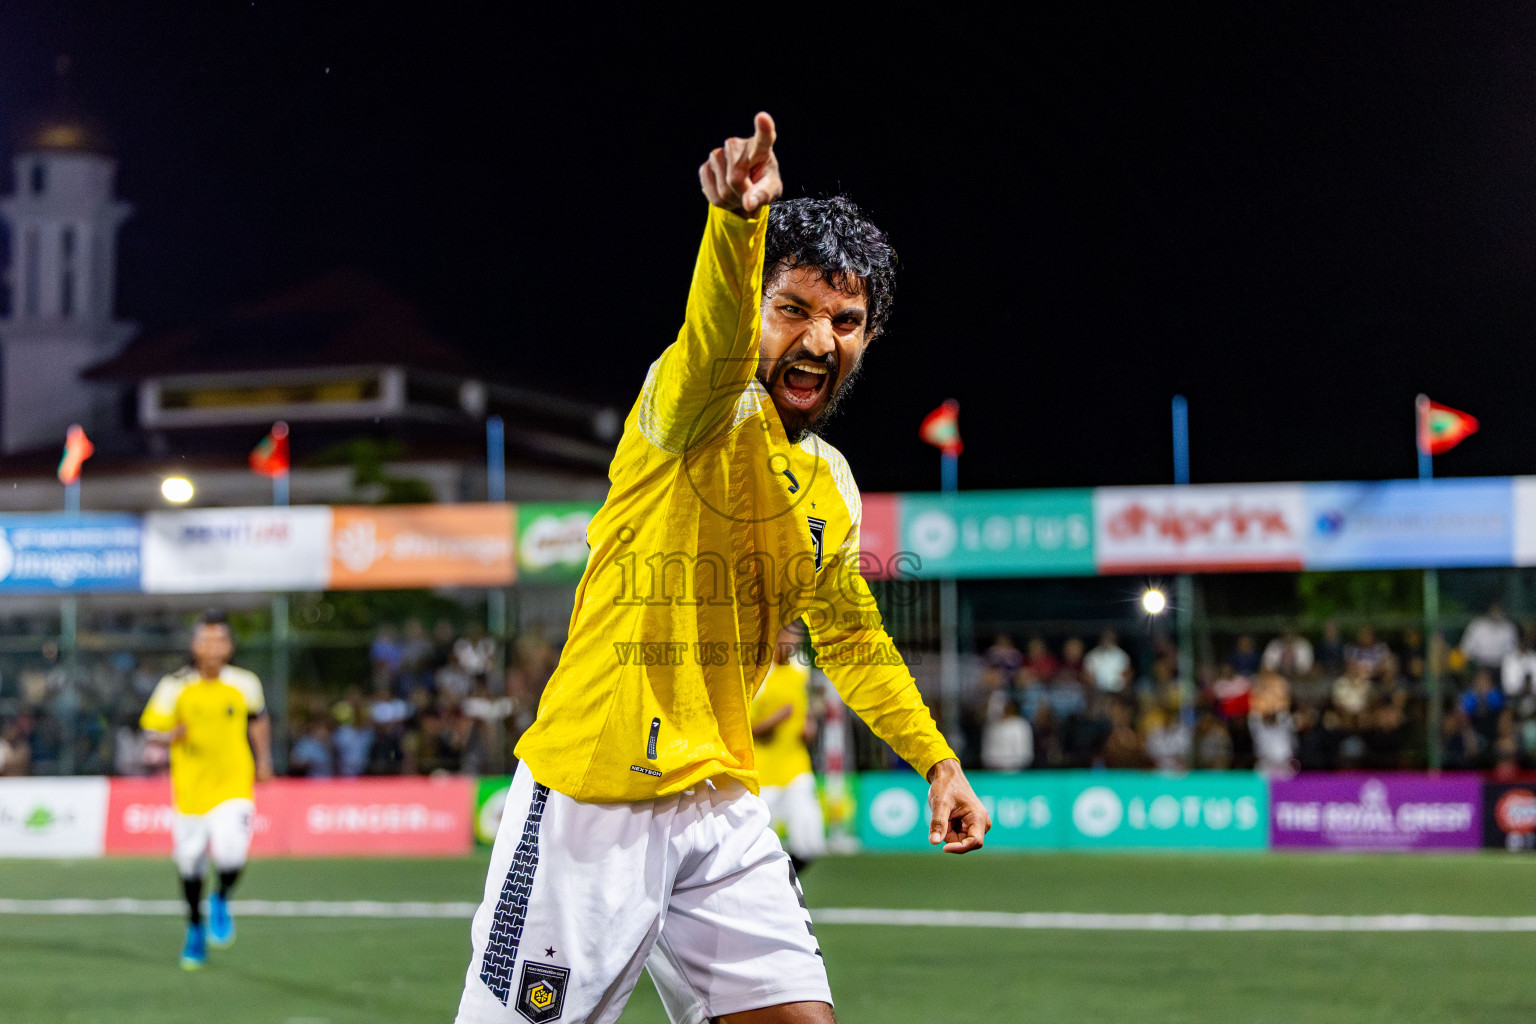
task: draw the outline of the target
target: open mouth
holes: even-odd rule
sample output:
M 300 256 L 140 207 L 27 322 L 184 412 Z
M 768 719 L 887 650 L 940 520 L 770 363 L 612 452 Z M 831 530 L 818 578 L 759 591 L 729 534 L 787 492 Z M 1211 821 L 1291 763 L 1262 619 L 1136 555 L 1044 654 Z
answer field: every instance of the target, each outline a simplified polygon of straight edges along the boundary
M 809 411 L 819 402 L 831 384 L 831 373 L 826 363 L 800 360 L 790 364 L 780 375 L 778 391 L 787 404 L 802 411 Z

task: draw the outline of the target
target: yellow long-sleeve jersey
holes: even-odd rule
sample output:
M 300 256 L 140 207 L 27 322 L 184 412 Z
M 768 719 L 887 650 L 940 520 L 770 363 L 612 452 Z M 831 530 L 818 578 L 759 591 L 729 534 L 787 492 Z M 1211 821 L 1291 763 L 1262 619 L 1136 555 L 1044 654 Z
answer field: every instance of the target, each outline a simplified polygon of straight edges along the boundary
M 792 444 L 769 395 L 756 379 L 767 206 L 748 219 L 711 206 L 679 337 L 651 367 L 611 463 L 608 499 L 588 527 L 589 560 L 575 598 L 566 647 L 544 693 L 537 718 L 515 750 L 538 782 L 576 799 L 592 802 L 638 801 L 681 791 L 719 774 L 735 777 L 756 792 L 749 701 L 772 664 L 771 646 L 783 625 L 801 617 L 808 624 L 819 662 L 848 705 L 921 773 L 952 756 L 882 623 L 858 566 L 860 497 L 842 454 L 814 435 Z

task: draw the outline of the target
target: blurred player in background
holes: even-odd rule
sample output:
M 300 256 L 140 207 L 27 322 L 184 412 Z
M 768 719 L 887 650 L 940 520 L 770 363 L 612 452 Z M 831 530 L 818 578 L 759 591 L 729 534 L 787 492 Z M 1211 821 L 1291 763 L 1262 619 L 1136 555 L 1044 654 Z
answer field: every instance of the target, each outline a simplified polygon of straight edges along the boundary
M 698 169 L 710 205 L 680 334 L 651 367 L 609 468 L 612 487 L 587 532 L 591 551 L 572 613 L 568 642 L 516 753 L 520 757 L 495 843 L 482 902 L 471 925 L 472 953 L 458 1016 L 460 1024 L 617 1020 L 644 965 L 674 1023 L 832 1024 L 827 971 L 792 864 L 770 826 L 753 761 L 750 700 L 772 665 L 772 645 L 786 624 L 804 619 L 826 675 L 852 708 L 930 783 L 930 842 L 956 854 L 979 848 L 991 823 L 886 632 L 858 567 L 862 501 L 844 458 L 812 430 L 837 403 L 889 313 L 896 257 L 884 235 L 845 197 L 777 202 L 781 192 L 773 120 L 760 112 L 753 137 L 727 139 Z M 644 231 L 645 212 L 603 230 Z
M 798 872 L 826 852 L 825 825 L 808 746 L 814 739 L 815 722 L 808 718 L 810 668 L 800 648 L 803 633 L 791 626 L 780 632 L 774 655 L 774 663 L 751 707 L 755 767 L 761 788 L 759 795 L 768 806 L 773 828 L 783 830 L 785 849 Z
M 254 820 L 253 782 L 272 778 L 270 727 L 260 681 L 252 672 L 229 665 L 235 646 L 224 614 L 212 610 L 199 617 L 194 628 L 189 665 L 161 679 L 140 719 L 152 752 L 148 759 L 163 764 L 167 746 L 176 816 L 173 826 L 173 859 L 182 881 L 189 920 L 180 963 L 190 971 L 205 964 L 208 945 L 222 949 L 234 942 L 235 928 L 228 906 L 228 896 L 246 862 Z M 206 927 L 201 908 L 205 874 L 210 856 L 218 878 L 218 890 L 210 899 Z

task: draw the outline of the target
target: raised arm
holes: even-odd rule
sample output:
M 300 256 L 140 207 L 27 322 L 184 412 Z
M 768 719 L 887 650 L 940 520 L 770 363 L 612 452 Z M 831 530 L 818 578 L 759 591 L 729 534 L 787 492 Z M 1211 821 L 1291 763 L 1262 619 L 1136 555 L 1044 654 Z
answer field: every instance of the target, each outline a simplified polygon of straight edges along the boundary
M 753 137 L 726 139 L 699 168 L 699 181 L 711 208 L 695 267 L 684 322 L 676 341 L 652 367 L 642 393 L 639 414 L 641 428 L 650 442 L 669 452 L 682 453 L 710 439 L 730 415 L 756 370 L 768 204 L 783 192 L 773 148 L 776 135 L 773 119 L 765 113 L 758 113 Z

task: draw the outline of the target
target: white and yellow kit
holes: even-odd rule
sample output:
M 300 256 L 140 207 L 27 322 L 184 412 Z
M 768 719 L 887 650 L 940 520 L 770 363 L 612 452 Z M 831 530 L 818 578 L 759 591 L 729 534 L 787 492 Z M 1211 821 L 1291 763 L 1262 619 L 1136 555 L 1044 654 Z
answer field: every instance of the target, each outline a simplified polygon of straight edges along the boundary
M 858 567 L 860 496 L 842 455 L 815 435 L 791 442 L 768 393 L 756 379 L 767 206 L 748 218 L 711 206 L 680 335 L 651 368 L 611 463 L 609 497 L 588 528 L 589 560 L 578 590 L 560 663 L 544 691 L 537 719 L 517 745 L 520 764 L 497 838 L 484 898 L 472 926 L 473 951 L 458 1021 L 615 1021 L 646 958 L 673 1020 L 693 1021 L 787 1001 L 832 999 L 802 900 L 761 798 L 751 727 L 750 700 L 772 664 L 772 646 L 785 624 L 803 618 L 828 676 L 850 706 L 920 772 L 952 756 L 885 630 Z

